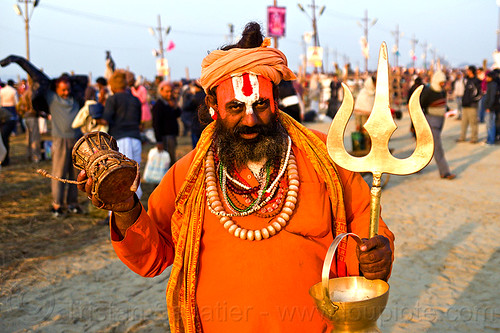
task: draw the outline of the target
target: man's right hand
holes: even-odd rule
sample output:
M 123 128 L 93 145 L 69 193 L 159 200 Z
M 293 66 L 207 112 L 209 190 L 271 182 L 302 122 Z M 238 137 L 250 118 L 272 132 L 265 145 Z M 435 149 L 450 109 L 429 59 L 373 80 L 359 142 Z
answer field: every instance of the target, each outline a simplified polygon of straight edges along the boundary
M 79 190 L 86 193 L 89 199 L 95 207 L 106 210 L 109 210 L 115 212 L 125 212 L 129 211 L 134 207 L 136 203 L 133 195 L 123 201 L 118 203 L 110 204 L 104 203 L 97 198 L 92 194 L 93 180 L 87 176 L 85 170 L 82 170 L 77 177 L 77 181 L 81 182 L 85 180 L 87 181 L 82 184 L 78 184 L 77 186 Z

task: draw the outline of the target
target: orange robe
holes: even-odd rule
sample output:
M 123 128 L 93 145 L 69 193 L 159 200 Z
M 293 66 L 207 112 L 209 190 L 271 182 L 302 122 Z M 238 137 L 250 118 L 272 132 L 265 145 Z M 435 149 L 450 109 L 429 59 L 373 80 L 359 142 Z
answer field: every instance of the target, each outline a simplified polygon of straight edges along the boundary
M 260 241 L 243 241 L 229 234 L 221 225 L 218 218 L 206 208 L 203 222 L 199 261 L 198 281 L 196 292 L 196 303 L 204 332 L 323 332 L 329 328 L 315 307 L 312 297 L 308 294 L 309 288 L 320 281 L 322 267 L 327 250 L 333 240 L 332 211 L 325 184 L 321 181 L 304 153 L 292 146 L 297 162 L 300 179 L 298 202 L 288 225 L 276 236 Z M 158 275 L 173 262 L 175 252 L 171 232 L 171 222 L 176 194 L 186 177 L 186 173 L 194 155 L 194 150 L 175 164 L 149 198 L 147 214 L 144 209 L 135 224 L 128 229 L 124 239 L 119 242 L 117 234 L 111 233 L 114 249 L 121 260 L 131 269 L 140 275 L 150 277 Z M 357 233 L 360 237 L 368 238 L 370 208 L 369 204 L 370 198 L 368 186 L 359 174 L 337 167 L 343 188 L 348 232 Z M 347 247 L 347 275 L 359 275 L 355 241 L 349 239 Z M 251 215 L 243 218 L 234 218 L 234 222 L 247 229 L 259 229 L 267 225 L 269 220 Z M 379 233 L 389 239 L 393 250 L 394 235 L 381 219 Z M 252 183 L 256 181 L 249 169 L 239 172 Z M 333 266 L 331 276 L 335 276 L 336 270 Z M 325 134 L 318 135 L 325 139 Z

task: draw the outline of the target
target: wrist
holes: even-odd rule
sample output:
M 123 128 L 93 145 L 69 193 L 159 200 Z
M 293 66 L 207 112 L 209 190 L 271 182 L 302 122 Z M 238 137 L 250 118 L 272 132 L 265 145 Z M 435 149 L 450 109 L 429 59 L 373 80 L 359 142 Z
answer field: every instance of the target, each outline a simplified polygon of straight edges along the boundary
M 139 201 L 138 197 L 134 193 L 134 205 L 129 210 L 125 211 L 113 211 L 112 215 L 112 227 L 115 231 L 120 237 L 122 240 L 125 235 L 126 230 L 135 223 L 135 222 L 139 217 L 142 211 L 142 206 Z
M 115 214 L 116 220 L 121 220 L 119 221 L 122 222 L 126 222 L 121 224 L 127 224 L 131 221 L 130 226 L 139 217 L 140 213 L 142 210 L 142 206 L 139 201 L 138 197 L 134 193 L 134 202 L 133 206 L 129 209 L 124 211 L 113 211 L 114 216 Z M 118 225 L 118 221 L 117 222 Z
M 113 212 L 115 224 L 121 230 L 125 230 L 133 224 L 134 224 L 140 215 L 142 210 L 142 208 L 141 204 L 136 204 L 131 210 L 124 212 Z
M 120 215 L 124 215 L 134 210 L 139 203 L 139 200 L 136 194 L 134 192 L 134 195 L 125 202 L 121 204 L 117 205 L 111 209 L 114 213 L 116 213 Z

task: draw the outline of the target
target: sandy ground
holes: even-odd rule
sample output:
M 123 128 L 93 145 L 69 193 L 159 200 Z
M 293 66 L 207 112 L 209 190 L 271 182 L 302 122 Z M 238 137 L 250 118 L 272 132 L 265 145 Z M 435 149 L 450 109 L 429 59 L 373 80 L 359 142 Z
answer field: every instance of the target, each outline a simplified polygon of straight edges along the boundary
M 383 217 L 396 236 L 396 248 L 394 268 L 390 282 L 389 304 L 377 323 L 383 332 L 479 332 L 500 332 L 500 247 L 496 239 L 500 233 L 500 146 L 485 146 L 454 142 L 459 132 L 460 122 L 452 118 L 447 120 L 442 137 L 447 158 L 452 170 L 458 177 L 452 181 L 440 179 L 436 166 L 433 161 L 420 173 L 408 176 L 392 176 L 382 195 Z M 117 259 L 108 240 L 104 237 L 93 244 L 68 254 L 40 260 L 28 274 L 3 281 L 0 287 L 0 332 L 168 332 L 168 319 L 166 313 L 165 292 L 169 271 L 156 278 L 143 278 L 134 274 Z M 408 157 L 415 145 L 409 133 L 409 119 L 406 113 L 402 120 L 397 121 L 398 128 L 389 144 L 397 157 Z M 329 128 L 328 124 L 315 123 L 309 126 L 325 131 Z M 480 123 L 480 137 L 485 138 L 485 125 Z M 350 150 L 350 142 L 346 139 L 346 147 Z

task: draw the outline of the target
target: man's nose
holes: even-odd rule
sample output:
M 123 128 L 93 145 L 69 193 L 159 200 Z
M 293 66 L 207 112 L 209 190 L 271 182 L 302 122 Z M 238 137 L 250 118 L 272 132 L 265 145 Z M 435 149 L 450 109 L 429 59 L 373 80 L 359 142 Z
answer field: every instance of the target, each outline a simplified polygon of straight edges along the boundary
M 247 106 L 245 113 L 241 122 L 241 124 L 246 126 L 251 127 L 256 125 L 258 121 L 257 117 L 250 106 L 250 108 L 249 110 Z

